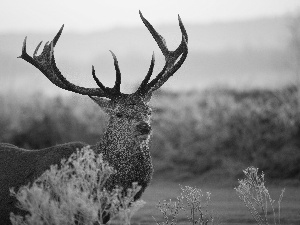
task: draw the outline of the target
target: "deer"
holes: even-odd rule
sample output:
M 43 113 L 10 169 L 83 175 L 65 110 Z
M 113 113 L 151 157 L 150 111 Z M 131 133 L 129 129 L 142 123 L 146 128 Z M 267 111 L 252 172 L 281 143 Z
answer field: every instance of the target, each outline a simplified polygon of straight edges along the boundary
M 105 185 L 106 190 L 111 190 L 117 186 L 121 187 L 125 190 L 132 187 L 133 182 L 138 184 L 141 188 L 138 193 L 134 196 L 134 201 L 138 200 L 149 185 L 152 178 L 153 170 L 152 160 L 149 149 L 149 142 L 152 130 L 150 120 L 152 111 L 149 102 L 152 96 L 153 92 L 160 88 L 181 66 L 185 61 L 188 54 L 188 36 L 179 14 L 178 19 L 182 37 L 181 42 L 177 48 L 173 51 L 169 50 L 164 39 L 144 17 L 139 10 L 140 18 L 153 37 L 161 51 L 165 59 L 165 65 L 155 78 L 151 79 L 155 63 L 155 56 L 153 52 L 149 69 L 146 75 L 135 92 L 130 94 L 121 93 L 120 89 L 121 81 L 121 73 L 116 55 L 111 51 L 114 63 L 116 74 L 115 84 L 112 88 L 106 86 L 100 81 L 96 75 L 94 66 L 92 66 L 92 76 L 98 87 L 96 88 L 89 88 L 78 86 L 68 81 L 60 71 L 56 64 L 54 53 L 54 49 L 62 33 L 64 24 L 60 29 L 51 42 L 46 43 L 40 55 L 36 55 L 42 43 L 41 41 L 37 46 L 32 57 L 27 54 L 26 47 L 26 43 L 27 37 L 25 37 L 20 58 L 31 64 L 42 72 L 53 84 L 62 89 L 87 96 L 95 102 L 109 117 L 108 123 L 105 131 L 98 142 L 90 147 L 95 153 L 101 153 L 105 161 L 116 170 L 116 173 L 110 176 Z M 43 149 L 27 150 L 8 143 L 0 143 L 0 218 L 1 224 L 10 224 L 9 216 L 11 212 L 23 212 L 16 207 L 16 200 L 10 194 L 9 189 L 13 187 L 17 189 L 35 180 L 52 165 L 58 165 L 62 159 L 67 159 L 71 154 L 88 145 L 88 144 L 80 142 L 71 142 Z M 109 215 L 102 220 L 104 225 L 110 220 Z

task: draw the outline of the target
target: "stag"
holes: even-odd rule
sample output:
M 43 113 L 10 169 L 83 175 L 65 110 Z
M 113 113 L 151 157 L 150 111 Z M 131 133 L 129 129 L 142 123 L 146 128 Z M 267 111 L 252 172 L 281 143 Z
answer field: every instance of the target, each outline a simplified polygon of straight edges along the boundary
M 94 67 L 92 65 L 92 76 L 98 86 L 97 88 L 89 88 L 78 86 L 68 81 L 57 67 L 54 55 L 54 49 L 60 37 L 63 30 L 63 25 L 50 44 L 46 43 L 40 55 L 37 55 L 38 50 L 42 43 L 40 42 L 33 53 L 33 57 L 29 56 L 26 51 L 26 37 L 24 41 L 20 58 L 31 64 L 42 72 L 52 83 L 60 88 L 83 95 L 87 95 L 107 113 L 109 117 L 109 121 L 106 130 L 101 138 L 95 145 L 91 145 L 91 149 L 96 153 L 102 153 L 103 157 L 116 171 L 109 179 L 106 183 L 105 188 L 110 191 L 117 186 L 121 187 L 125 190 L 131 187 L 133 182 L 137 182 L 141 188 L 139 192 L 135 195 L 134 200 L 139 199 L 150 182 L 152 177 L 153 169 L 149 148 L 149 142 L 151 131 L 150 121 L 151 109 L 148 104 L 154 91 L 158 89 L 179 69 L 186 59 L 188 52 L 187 41 L 188 43 L 188 35 L 178 14 L 179 25 L 182 35 L 182 39 L 180 44 L 175 51 L 170 51 L 167 47 L 164 39 L 143 16 L 141 12 L 139 12 L 141 18 L 144 24 L 150 32 L 156 42 L 165 58 L 165 64 L 163 68 L 154 79 L 151 79 L 155 62 L 155 58 L 153 53 L 150 66 L 147 74 L 135 92 L 131 94 L 125 94 L 120 92 L 121 76 L 117 58 L 114 53 L 110 51 L 113 57 L 116 74 L 115 85 L 111 88 L 106 86 L 97 78 Z M 4 143 L 0 144 L 0 218 L 1 224 L 10 224 L 9 217 L 10 212 L 20 213 L 19 209 L 15 206 L 16 200 L 9 194 L 9 187 L 19 188 L 21 186 L 33 181 L 52 165 L 59 164 L 63 158 L 67 158 L 78 149 L 88 145 L 80 142 L 73 142 L 37 150 L 28 150 L 20 148 L 11 144 Z M 109 216 L 103 219 L 104 224 L 108 222 Z

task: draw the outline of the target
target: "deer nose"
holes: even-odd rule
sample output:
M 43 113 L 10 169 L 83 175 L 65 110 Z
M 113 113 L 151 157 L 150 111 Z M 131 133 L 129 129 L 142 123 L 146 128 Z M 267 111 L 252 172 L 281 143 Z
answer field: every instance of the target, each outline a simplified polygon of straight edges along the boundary
M 151 130 L 151 126 L 147 123 L 145 122 L 141 122 L 137 124 L 136 127 L 138 131 L 139 132 L 143 135 L 145 134 L 149 134 Z

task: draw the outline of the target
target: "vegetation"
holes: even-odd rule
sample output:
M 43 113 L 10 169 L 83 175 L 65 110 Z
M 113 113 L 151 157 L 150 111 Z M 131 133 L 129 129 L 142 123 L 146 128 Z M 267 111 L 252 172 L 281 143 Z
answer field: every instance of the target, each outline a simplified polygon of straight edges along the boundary
M 210 205 L 211 199 L 211 195 L 210 191 L 205 194 L 198 188 L 187 186 L 181 188 L 181 194 L 177 197 L 175 201 L 170 200 L 161 202 L 158 203 L 157 207 L 162 214 L 164 219 L 163 223 L 156 222 L 157 225 L 174 225 L 179 224 L 179 214 L 185 214 L 189 225 L 190 224 L 208 225 L 217 224 L 221 224 L 222 219 L 217 217 Z M 242 171 L 246 178 L 239 180 L 239 186 L 235 188 L 236 192 L 247 208 L 258 225 L 281 224 L 280 205 L 283 197 L 284 189 L 282 191 L 278 201 L 278 207 L 275 209 L 275 200 L 272 199 L 268 189 L 265 185 L 264 176 L 264 172 L 260 176 L 258 173 L 258 168 L 250 167 Z
M 271 179 L 292 179 L 296 182 L 300 177 L 300 120 L 298 106 L 298 89 L 294 86 L 274 90 L 254 90 L 242 91 L 230 89 L 215 89 L 203 92 L 190 92 L 181 94 L 168 92 L 159 92 L 151 104 L 154 109 L 152 125 L 154 130 L 151 145 L 151 150 L 156 171 L 163 175 L 175 174 L 178 179 L 198 175 L 220 173 L 228 175 L 235 179 L 240 178 L 244 174 L 247 178 L 239 180 L 239 185 L 236 189 L 238 195 L 247 207 L 258 224 L 280 224 L 280 210 L 281 195 L 278 202 L 279 208 L 273 207 L 274 202 L 264 184 L 264 175 L 258 175 L 257 166 L 265 171 Z M 0 97 L 0 104 L 5 107 L 0 107 L 0 142 L 8 142 L 26 148 L 42 148 L 65 142 L 77 140 L 84 141 L 91 144 L 95 143 L 105 128 L 107 117 L 96 104 L 81 97 L 71 96 L 49 97 L 39 94 L 19 97 L 12 94 Z M 44 207 L 49 214 L 55 212 L 54 207 L 64 208 L 68 203 L 74 207 L 66 207 L 79 215 L 73 219 L 83 222 L 86 215 L 96 215 L 93 210 L 104 205 L 96 205 L 87 197 L 86 192 L 75 192 L 79 181 L 72 182 L 72 189 L 54 183 L 64 179 L 64 173 L 57 172 L 57 167 L 53 167 L 31 186 L 23 187 L 15 195 L 19 200 L 22 206 L 36 210 Z M 156 224 L 180 224 L 180 214 L 186 214 L 185 218 L 192 224 L 220 224 L 210 208 L 210 193 L 204 193 L 198 188 L 183 186 L 182 192 L 176 200 L 162 201 L 156 206 L 163 216 L 163 222 L 157 220 Z M 145 203 L 139 201 L 137 204 L 119 211 L 118 218 L 130 225 L 131 215 Z M 17 224 L 22 224 L 24 219 L 29 221 L 30 217 L 22 218 L 16 215 L 12 215 L 12 220 Z M 62 194 L 66 195 L 62 199 L 68 199 L 55 204 L 48 200 Z M 109 193 L 100 193 L 112 201 L 119 193 L 117 189 L 114 196 Z M 27 201 L 29 196 L 35 196 L 41 203 Z M 86 160 L 96 162 L 93 155 L 89 155 Z M 49 187 L 61 187 L 62 193 L 57 189 L 49 191 Z M 71 191 L 75 194 L 73 198 L 65 197 L 70 195 Z M 68 171 L 71 167 L 62 167 L 63 171 Z M 243 171 L 249 164 L 254 166 Z M 89 218 L 100 219 L 96 217 L 89 216 Z M 74 164 L 80 166 L 86 163 Z M 53 182 L 50 186 L 45 184 Z M 129 194 L 128 203 L 131 199 Z
M 275 200 L 272 199 L 267 188 L 265 186 L 264 175 L 263 171 L 261 175 L 258 174 L 258 169 L 253 167 L 249 167 L 243 171 L 246 177 L 246 178 L 239 181 L 239 186 L 235 189 L 239 197 L 244 203 L 253 217 L 259 225 L 270 224 L 269 220 L 270 214 L 274 225 L 281 224 L 280 206 L 283 196 L 285 189 L 283 189 L 279 198 L 278 203 L 278 211 L 275 210 Z
M 186 186 L 184 187 L 180 187 L 182 192 L 176 199 L 176 201 L 169 200 L 169 201 L 164 200 L 164 201 L 158 203 L 157 207 L 163 215 L 164 221 L 163 223 L 156 222 L 157 225 L 164 225 L 168 224 L 173 225 L 177 224 L 179 216 L 182 212 L 185 216 L 189 224 L 200 224 L 198 225 L 216 224 L 215 219 L 212 211 L 209 211 L 210 197 L 211 193 L 208 192 L 205 194 L 199 189 L 195 187 Z
M 13 225 L 43 225 L 48 224 L 59 225 L 64 224 L 75 225 L 98 225 L 102 224 L 102 217 L 110 213 L 112 222 L 118 216 L 117 224 L 130 225 L 132 216 L 146 203 L 142 200 L 133 203 L 134 197 L 140 188 L 137 184 L 133 184 L 133 188 L 128 190 L 126 195 L 122 194 L 122 188 L 117 188 L 109 192 L 105 190 L 104 185 L 110 175 L 116 172 L 102 158 L 102 154 L 96 155 L 88 146 L 72 154 L 68 160 L 62 160 L 60 166 L 54 165 L 31 184 L 26 186 L 22 186 L 16 193 L 12 188 L 10 193 L 17 198 L 19 207 L 28 213 L 25 217 L 11 213 L 10 219 Z M 174 225 L 179 224 L 180 216 L 185 215 L 184 223 L 202 225 L 219 224 L 219 220 L 215 215 L 210 205 L 210 192 L 204 193 L 199 189 L 195 187 L 185 186 L 181 188 L 181 192 L 175 201 L 170 200 L 157 203 L 157 209 L 162 213 L 164 221 L 159 223 L 155 220 L 157 225 Z M 253 217 L 259 225 L 266 225 L 270 224 L 268 218 L 273 217 L 273 225 L 281 224 L 280 205 L 283 195 L 283 189 L 278 202 L 278 206 L 277 213 L 274 207 L 274 202 L 264 184 L 264 174 L 258 175 L 258 168 L 249 167 L 243 171 L 246 178 L 239 181 L 239 186 L 235 189 L 238 195 L 247 207 Z
M 110 192 L 104 190 L 104 185 L 110 175 L 114 173 L 114 169 L 102 160 L 102 155 L 95 155 L 92 150 L 87 147 L 73 154 L 68 160 L 62 160 L 60 167 L 56 165 L 42 174 L 33 184 L 21 187 L 17 193 L 11 189 L 11 193 L 18 199 L 20 208 L 25 210 L 29 213 L 24 217 L 11 213 L 11 220 L 13 225 L 42 225 L 46 224 L 59 225 L 63 224 L 68 225 L 87 225 L 102 224 L 102 215 L 106 215 L 110 214 L 112 219 L 118 214 L 122 217 L 123 225 L 129 225 L 132 214 L 143 206 L 143 201 L 139 201 L 132 203 L 135 195 L 141 188 L 133 183 L 133 188 L 127 191 L 127 195 L 123 196 L 121 188 L 117 188 Z
M 291 179 L 295 181 L 300 180 L 300 120 L 297 97 L 298 90 L 293 85 L 282 89 L 274 90 L 254 90 L 242 91 L 230 89 L 214 89 L 209 91 L 181 93 L 159 92 L 151 104 L 154 109 L 152 122 L 153 132 L 151 147 L 155 171 L 163 176 L 173 174 L 178 179 L 186 178 L 204 174 L 222 174 L 235 179 L 243 175 L 241 171 L 249 165 L 261 168 L 273 179 Z M 71 141 L 81 141 L 91 144 L 96 142 L 105 129 L 107 118 L 97 105 L 83 97 L 72 96 L 49 97 L 38 94 L 22 97 L 12 94 L 0 97 L 0 141 L 14 144 L 20 147 L 37 149 Z

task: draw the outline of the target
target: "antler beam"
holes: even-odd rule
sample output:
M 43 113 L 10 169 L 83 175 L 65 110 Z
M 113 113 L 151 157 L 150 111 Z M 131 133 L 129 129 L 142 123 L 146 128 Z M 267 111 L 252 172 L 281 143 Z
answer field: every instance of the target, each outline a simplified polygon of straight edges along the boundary
M 59 31 L 50 43 L 48 41 L 45 45 L 42 52 L 39 56 L 36 55 L 42 42 L 39 43 L 34 52 L 33 57 L 29 56 L 26 51 L 26 43 L 27 37 L 25 37 L 23 44 L 22 50 L 22 54 L 17 58 L 21 58 L 28 62 L 40 70 L 52 83 L 61 88 L 70 91 L 84 95 L 103 97 L 113 99 L 122 95 L 120 91 L 121 75 L 117 59 L 114 53 L 111 51 L 112 56 L 113 56 L 116 73 L 116 79 L 114 87 L 112 88 L 105 87 L 99 80 L 96 76 L 94 67 L 92 67 L 92 75 L 97 84 L 100 88 L 87 88 L 78 86 L 68 81 L 62 74 L 56 65 L 54 54 L 54 48 L 58 41 L 60 37 L 63 30 L 64 24 Z

